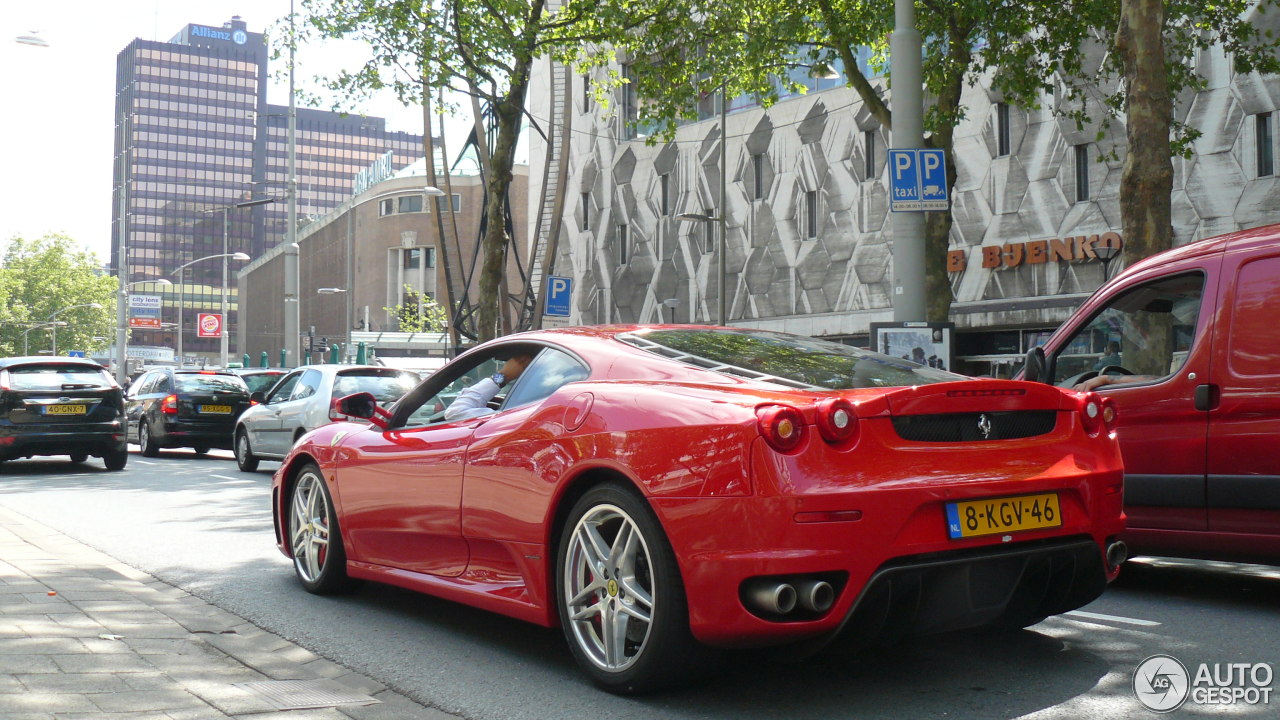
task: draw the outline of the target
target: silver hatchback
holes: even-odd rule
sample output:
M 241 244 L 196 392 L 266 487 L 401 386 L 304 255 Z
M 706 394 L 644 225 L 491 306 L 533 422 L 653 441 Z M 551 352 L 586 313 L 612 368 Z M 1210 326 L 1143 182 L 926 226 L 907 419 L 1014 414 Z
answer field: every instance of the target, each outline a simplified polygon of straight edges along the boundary
M 413 372 L 377 366 L 328 364 L 299 367 L 281 378 L 269 391 L 253 393 L 254 404 L 239 417 L 234 433 L 234 451 L 239 468 L 246 472 L 256 471 L 260 459 L 282 459 L 302 435 L 317 427 L 347 417 L 338 413 L 335 404 L 338 399 L 358 392 L 370 392 L 384 407 L 395 401 L 419 383 L 419 377 Z

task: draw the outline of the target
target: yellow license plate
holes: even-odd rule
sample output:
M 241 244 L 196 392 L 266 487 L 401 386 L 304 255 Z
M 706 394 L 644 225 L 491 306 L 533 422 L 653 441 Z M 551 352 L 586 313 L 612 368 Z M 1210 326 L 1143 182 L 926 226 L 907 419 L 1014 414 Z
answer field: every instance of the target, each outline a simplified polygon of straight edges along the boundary
M 1061 526 L 1062 520 L 1059 498 L 1056 492 L 1041 494 L 947 503 L 946 508 L 949 537 L 956 539 Z
M 222 414 L 230 414 L 232 411 L 232 406 L 226 405 L 199 405 L 199 413 Z
M 65 404 L 63 405 L 51 405 L 45 407 L 45 415 L 84 415 L 87 411 L 87 406 L 83 404 Z

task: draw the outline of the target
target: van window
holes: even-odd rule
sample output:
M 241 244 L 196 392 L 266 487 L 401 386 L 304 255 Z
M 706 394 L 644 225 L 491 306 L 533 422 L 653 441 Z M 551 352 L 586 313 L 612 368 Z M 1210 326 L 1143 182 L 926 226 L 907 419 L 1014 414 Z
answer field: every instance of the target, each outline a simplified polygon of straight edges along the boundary
M 1232 304 L 1231 332 L 1228 357 L 1232 372 L 1239 376 L 1272 376 L 1280 374 L 1275 362 L 1276 347 L 1280 347 L 1280 324 L 1272 313 L 1280 304 L 1280 258 L 1270 257 L 1251 261 L 1240 268 L 1235 287 L 1236 298 Z
M 1052 383 L 1063 386 L 1074 385 L 1083 373 L 1100 372 L 1143 375 L 1163 378 L 1177 371 L 1185 362 L 1191 348 L 1203 297 L 1204 274 L 1192 273 L 1163 279 L 1132 289 L 1116 297 L 1076 332 L 1054 358 Z

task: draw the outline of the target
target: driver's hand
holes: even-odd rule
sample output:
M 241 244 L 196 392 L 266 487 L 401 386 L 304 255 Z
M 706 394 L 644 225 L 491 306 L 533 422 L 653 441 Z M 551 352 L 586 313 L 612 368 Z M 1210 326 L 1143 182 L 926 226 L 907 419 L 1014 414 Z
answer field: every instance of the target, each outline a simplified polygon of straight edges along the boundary
M 1098 375 L 1074 386 L 1073 390 L 1080 392 L 1086 392 L 1102 386 L 1109 385 L 1114 382 L 1114 376 L 1108 375 Z

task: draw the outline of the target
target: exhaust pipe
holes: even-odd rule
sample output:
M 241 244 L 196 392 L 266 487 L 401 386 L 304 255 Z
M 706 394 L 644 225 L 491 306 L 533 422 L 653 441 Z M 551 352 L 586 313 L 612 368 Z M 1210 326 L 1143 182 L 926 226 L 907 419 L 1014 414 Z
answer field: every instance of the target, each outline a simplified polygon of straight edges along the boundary
M 1109 569 L 1116 570 L 1128 559 L 1128 552 L 1126 544 L 1121 541 L 1115 541 L 1107 546 L 1105 556 Z
M 789 613 L 795 609 L 797 602 L 797 594 L 795 588 L 788 583 L 774 580 L 760 580 L 752 583 L 743 590 L 747 602 L 760 611 L 768 613 L 781 615 Z
M 807 611 L 819 613 L 824 613 L 831 608 L 834 603 L 835 597 L 834 589 L 828 582 L 821 580 L 804 580 L 795 584 L 795 587 L 799 606 Z

